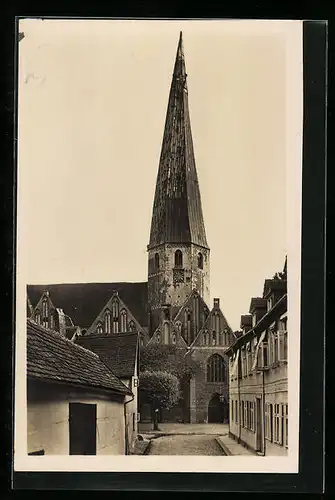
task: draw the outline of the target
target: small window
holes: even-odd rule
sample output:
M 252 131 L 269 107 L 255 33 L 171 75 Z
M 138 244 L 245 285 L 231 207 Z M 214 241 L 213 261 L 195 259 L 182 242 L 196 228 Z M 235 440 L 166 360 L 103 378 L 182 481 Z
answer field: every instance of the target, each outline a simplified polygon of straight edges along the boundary
M 198 256 L 198 267 L 199 269 L 203 269 L 203 257 L 202 253 L 199 253 Z
M 160 254 L 156 253 L 154 258 L 154 262 L 155 272 L 158 272 L 160 267 L 159 256 L 159 255 Z
M 182 252 L 180 250 L 176 250 L 175 255 L 175 267 L 182 267 L 183 265 L 183 259 Z

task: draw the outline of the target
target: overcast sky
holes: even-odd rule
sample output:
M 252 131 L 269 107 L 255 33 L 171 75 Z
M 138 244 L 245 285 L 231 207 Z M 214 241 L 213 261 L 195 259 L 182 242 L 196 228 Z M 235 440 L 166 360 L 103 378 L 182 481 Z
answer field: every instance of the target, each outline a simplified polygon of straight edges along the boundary
M 234 21 L 183 21 L 22 20 L 18 29 L 26 34 L 19 46 L 19 85 L 18 228 L 21 244 L 17 272 L 24 272 L 26 283 L 147 281 L 147 255 L 152 207 L 170 85 L 179 34 L 182 29 L 188 81 L 190 115 L 207 237 L 211 252 L 211 298 L 220 297 L 223 312 L 232 328 L 239 328 L 240 315 L 249 311 L 250 297 L 261 295 L 264 280 L 282 269 L 287 248 L 286 227 L 286 169 L 296 167 L 287 163 L 286 120 L 290 119 L 287 103 L 291 75 L 287 70 L 287 58 L 293 43 L 299 42 L 300 22 Z

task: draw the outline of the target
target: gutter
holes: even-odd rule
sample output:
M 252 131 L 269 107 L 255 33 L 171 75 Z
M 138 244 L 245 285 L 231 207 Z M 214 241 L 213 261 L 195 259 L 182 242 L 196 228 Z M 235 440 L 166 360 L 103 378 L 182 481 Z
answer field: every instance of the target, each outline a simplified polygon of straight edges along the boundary
M 127 414 L 126 405 L 134 401 L 135 397 L 133 394 L 132 397 L 130 400 L 124 402 L 124 411 L 125 429 L 125 455 L 130 455 L 130 451 L 128 433 L 127 418 Z

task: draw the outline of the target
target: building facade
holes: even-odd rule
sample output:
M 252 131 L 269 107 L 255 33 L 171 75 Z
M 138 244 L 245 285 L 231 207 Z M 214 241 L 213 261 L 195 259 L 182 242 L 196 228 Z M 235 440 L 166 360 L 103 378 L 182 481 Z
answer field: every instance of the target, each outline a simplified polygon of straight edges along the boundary
M 27 324 L 27 451 L 29 455 L 47 455 L 51 454 L 64 455 L 123 455 L 129 453 L 125 407 L 133 398 L 133 393 L 107 366 L 96 354 L 77 345 L 58 332 L 46 328 L 28 319 Z
M 241 316 L 241 326 L 243 334 L 233 342 L 227 353 L 229 357 L 229 371 L 230 385 L 229 392 L 230 408 L 229 435 L 256 453 L 263 455 L 286 455 L 288 448 L 288 390 L 287 367 L 288 360 L 287 319 L 287 272 L 286 263 L 283 272 L 275 275 L 273 279 L 265 280 L 263 296 L 251 299 L 249 314 Z

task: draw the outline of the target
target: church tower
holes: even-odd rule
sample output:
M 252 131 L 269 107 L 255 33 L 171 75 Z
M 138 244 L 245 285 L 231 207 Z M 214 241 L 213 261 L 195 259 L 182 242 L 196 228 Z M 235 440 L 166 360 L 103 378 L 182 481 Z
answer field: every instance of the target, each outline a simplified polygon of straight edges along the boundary
M 148 295 L 150 331 L 151 335 L 163 318 L 171 320 L 192 292 L 196 290 L 207 304 L 209 304 L 209 264 L 210 251 L 207 241 L 203 217 L 199 186 L 196 169 L 189 113 L 187 79 L 183 49 L 182 32 L 180 34 L 170 91 L 154 199 L 148 254 Z

